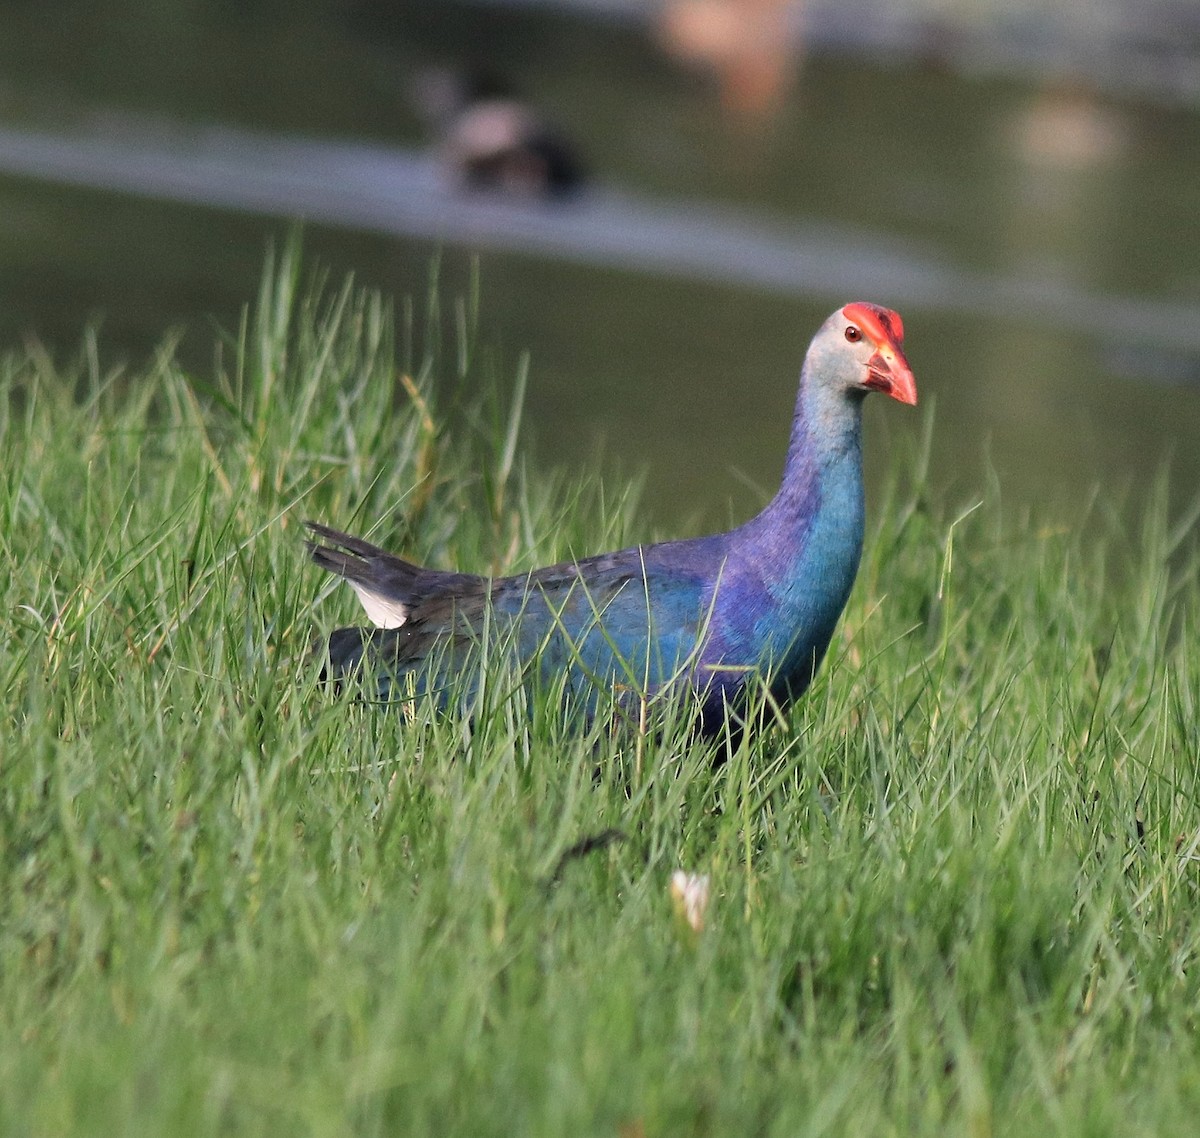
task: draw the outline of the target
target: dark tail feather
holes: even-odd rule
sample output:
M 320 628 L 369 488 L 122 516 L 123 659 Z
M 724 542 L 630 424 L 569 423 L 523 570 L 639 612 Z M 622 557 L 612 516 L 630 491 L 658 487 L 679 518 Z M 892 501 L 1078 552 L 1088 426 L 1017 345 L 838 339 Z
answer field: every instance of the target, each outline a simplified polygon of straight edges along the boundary
M 366 583 L 372 578 L 368 559 L 384 558 L 388 555 L 382 549 L 353 536 L 312 521 L 306 521 L 305 526 L 314 534 L 332 544 L 322 545 L 312 541 L 304 542 L 313 561 L 322 568 L 344 579 Z
M 315 536 L 329 544 L 311 540 L 305 542 L 309 555 L 318 566 L 350 582 L 365 585 L 387 597 L 407 604 L 436 585 L 439 589 L 458 588 L 481 590 L 485 585 L 484 580 L 475 576 L 428 569 L 391 554 L 381 548 L 354 536 L 308 520 L 305 525 Z
M 305 544 L 311 558 L 318 566 L 340 577 L 351 580 L 360 580 L 363 576 L 364 563 L 359 557 L 309 541 Z
M 362 558 L 390 556 L 382 548 L 355 536 L 307 519 L 304 524 L 309 531 L 335 546 L 348 551 Z

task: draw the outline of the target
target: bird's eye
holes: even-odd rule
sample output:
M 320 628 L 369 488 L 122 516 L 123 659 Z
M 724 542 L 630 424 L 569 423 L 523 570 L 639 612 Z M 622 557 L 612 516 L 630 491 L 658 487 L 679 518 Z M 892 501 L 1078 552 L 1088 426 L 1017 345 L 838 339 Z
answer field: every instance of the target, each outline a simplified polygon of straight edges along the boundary
M 845 336 L 846 340 L 852 343 L 859 342 L 862 338 L 862 333 L 860 329 L 853 325 L 848 325 L 845 330 Z

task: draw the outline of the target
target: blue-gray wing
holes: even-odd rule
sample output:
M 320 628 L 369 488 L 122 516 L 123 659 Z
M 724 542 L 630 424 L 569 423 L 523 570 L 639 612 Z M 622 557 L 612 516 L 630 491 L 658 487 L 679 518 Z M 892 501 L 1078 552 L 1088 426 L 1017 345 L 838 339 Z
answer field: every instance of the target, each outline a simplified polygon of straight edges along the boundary
M 686 675 L 704 643 L 718 568 L 702 542 L 635 548 L 555 565 L 526 574 L 496 579 L 425 569 L 345 533 L 309 523 L 311 530 L 329 544 L 309 544 L 315 562 L 350 582 L 379 628 L 337 630 L 329 640 L 329 664 L 335 675 L 364 667 L 385 677 L 385 687 L 396 675 L 422 673 L 417 689 L 444 688 L 459 672 L 472 670 L 479 647 L 487 640 L 508 650 L 517 665 L 548 680 L 566 671 L 572 689 L 583 691 L 590 685 L 651 692 Z

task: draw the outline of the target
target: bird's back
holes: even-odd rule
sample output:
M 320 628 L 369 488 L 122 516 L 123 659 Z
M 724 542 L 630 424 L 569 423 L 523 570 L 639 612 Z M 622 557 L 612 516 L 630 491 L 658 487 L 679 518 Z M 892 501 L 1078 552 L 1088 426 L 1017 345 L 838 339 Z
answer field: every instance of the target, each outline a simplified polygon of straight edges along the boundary
M 549 682 L 566 675 L 567 694 L 593 711 L 601 693 L 615 691 L 635 700 L 683 678 L 693 687 L 695 666 L 702 655 L 721 563 L 714 539 L 631 548 L 497 579 L 425 569 L 352 536 L 315 524 L 309 527 L 328 544 L 310 544 L 314 561 L 351 583 L 376 627 L 339 629 L 329 639 L 329 668 L 338 676 L 363 668 L 373 676 L 381 698 L 455 691 L 471 696 L 482 660 L 505 656 L 528 678 Z

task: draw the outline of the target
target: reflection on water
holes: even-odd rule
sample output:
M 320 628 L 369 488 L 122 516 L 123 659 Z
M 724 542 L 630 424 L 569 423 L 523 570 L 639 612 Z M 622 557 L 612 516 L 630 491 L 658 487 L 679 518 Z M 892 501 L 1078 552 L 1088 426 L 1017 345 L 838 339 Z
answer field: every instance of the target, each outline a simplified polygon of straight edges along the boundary
M 481 248 L 499 248 L 621 268 L 694 277 L 800 295 L 866 295 L 899 306 L 1000 317 L 1126 340 L 1147 340 L 1160 348 L 1200 350 L 1200 305 L 1090 295 L 1067 280 L 974 273 L 950 265 L 929 251 L 842 226 L 765 219 L 744 211 L 687 201 L 655 201 L 599 188 L 556 203 L 464 191 L 429 153 L 265 135 L 215 127 L 200 131 L 173 131 L 110 119 L 104 132 L 55 136 L 0 129 L 0 171 L 208 206 L 219 206 Z
M 681 53 L 733 71 L 741 59 L 758 57 L 767 71 L 784 49 L 796 53 L 801 42 L 826 50 L 886 52 L 900 59 L 916 58 L 971 73 L 1002 73 L 1036 76 L 1052 74 L 1084 76 L 1107 91 L 1151 97 L 1158 101 L 1192 106 L 1200 93 L 1200 8 L 1191 3 L 1146 4 L 1140 0 L 1043 0 L 1029 4 L 1014 4 L 1009 0 L 979 0 L 967 5 L 937 0 L 665 0 L 659 5 L 639 0 L 479 0 L 503 8 L 539 7 L 567 9 L 641 24 L 654 19 L 665 25 L 666 39 Z M 361 11 L 386 7 L 389 0 L 351 0 Z M 773 51 L 763 41 L 770 36 L 777 40 Z M 780 9 L 790 9 L 786 20 L 775 15 Z
M 585 0 L 621 19 L 564 18 L 556 5 L 396 5 L 380 0 L 344 0 L 335 13 L 317 0 L 229 4 L 97 0 L 44 20 L 37 5 L 0 6 L 0 333 L 6 341 L 28 332 L 71 346 L 88 312 L 103 310 L 102 349 L 141 351 L 181 319 L 209 351 L 208 313 L 227 326 L 254 291 L 263 246 L 293 216 L 308 220 L 308 245 L 331 268 L 393 293 L 423 293 L 431 255 L 441 247 L 447 299 L 463 286 L 469 254 L 482 250 L 483 326 L 497 376 L 508 377 L 517 351 L 532 350 L 529 414 L 543 458 L 573 462 L 599 438 L 626 469 L 649 465 L 648 496 L 660 513 L 726 521 L 759 503 L 777 478 L 798 363 L 812 329 L 837 304 L 859 297 L 902 311 L 923 397 L 936 407 L 934 477 L 973 493 L 986 452 L 1010 498 L 1081 500 L 1094 482 L 1144 478 L 1170 452 L 1183 490 L 1200 482 L 1200 118 L 1186 105 L 1167 112 L 1078 82 L 1083 73 L 1126 89 L 1121 69 L 1058 67 L 1079 46 L 1064 6 L 1025 6 L 989 38 L 990 4 L 972 7 L 980 22 L 964 30 L 955 6 L 803 0 L 800 23 L 758 55 L 752 77 L 736 59 L 715 85 L 696 81 L 664 48 L 639 2 Z M 407 94 L 421 67 L 475 62 L 484 43 L 488 59 L 579 145 L 590 177 L 585 193 L 553 205 L 465 195 L 444 180 Z M 1013 55 L 1004 33 L 1035 16 L 1044 25 L 1033 41 L 1043 61 Z M 793 8 L 781 0 L 748 0 L 765 25 Z M 1003 73 L 1014 60 L 1037 78 L 1019 83 Z M 916 419 L 885 424 L 897 436 L 916 432 Z M 1110 58 L 1112 43 L 1093 38 L 1097 60 Z
M 659 15 L 658 35 L 670 53 L 694 66 L 710 72 L 717 78 L 723 104 L 728 110 L 751 119 L 763 119 L 779 111 L 788 90 L 801 48 L 800 23 L 802 0 L 665 0 Z

